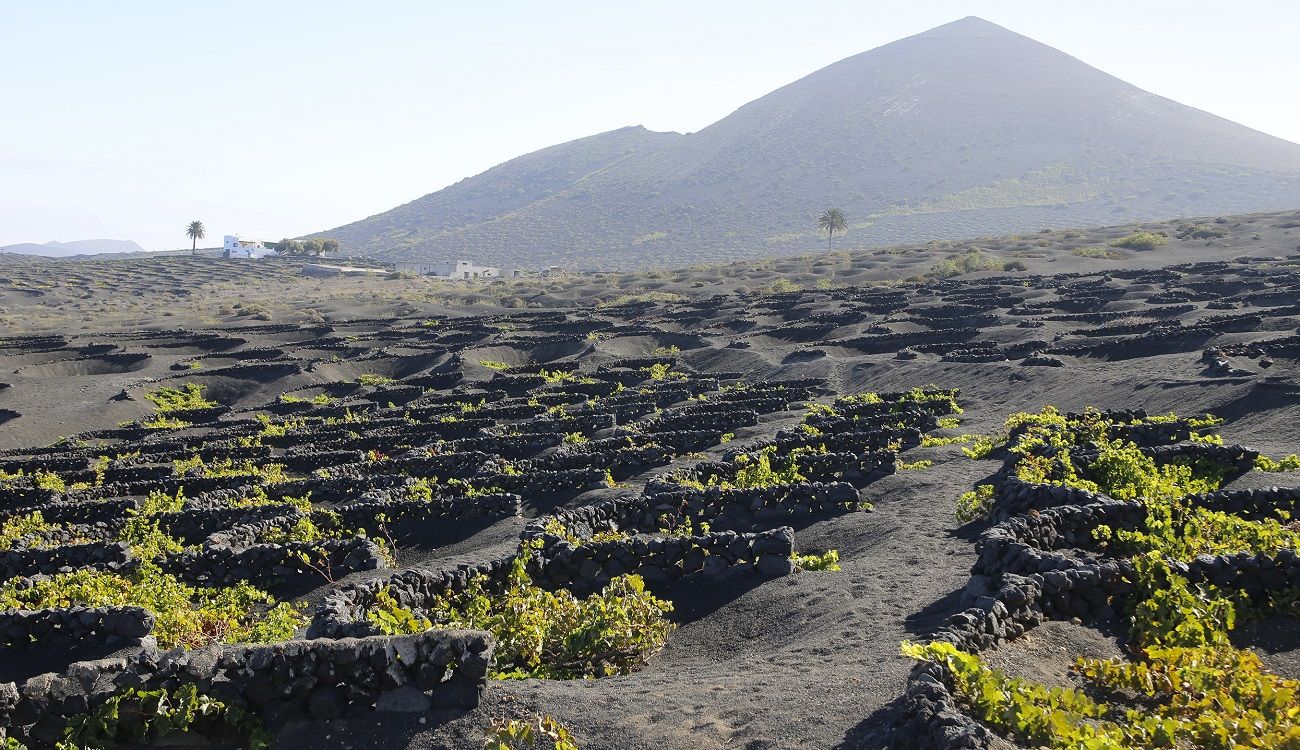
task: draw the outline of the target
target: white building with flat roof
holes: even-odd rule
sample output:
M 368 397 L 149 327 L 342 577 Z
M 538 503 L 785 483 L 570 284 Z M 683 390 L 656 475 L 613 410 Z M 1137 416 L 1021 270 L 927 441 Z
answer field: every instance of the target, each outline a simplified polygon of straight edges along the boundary
M 266 245 L 275 244 L 244 238 L 237 235 L 225 235 L 223 246 L 223 257 L 228 259 L 235 258 L 251 259 L 277 255 L 276 251 Z
M 477 265 L 470 261 L 464 260 L 448 260 L 444 261 L 414 262 L 396 262 L 396 270 L 400 272 L 410 272 L 425 276 L 432 276 L 453 279 L 496 278 L 501 276 L 500 268 Z

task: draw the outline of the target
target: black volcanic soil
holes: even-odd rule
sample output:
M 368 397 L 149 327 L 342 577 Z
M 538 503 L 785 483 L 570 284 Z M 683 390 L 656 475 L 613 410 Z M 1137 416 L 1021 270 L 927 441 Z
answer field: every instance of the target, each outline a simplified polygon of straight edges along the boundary
M 677 362 L 698 372 L 736 372 L 748 381 L 817 377 L 835 394 L 899 390 L 928 384 L 961 389 L 962 433 L 995 431 L 1009 412 L 1055 406 L 1216 413 L 1227 420 L 1222 433 L 1275 457 L 1300 446 L 1300 339 L 1300 236 L 1281 214 L 1228 219 L 1231 236 L 1220 243 L 1179 241 L 1113 262 L 1072 255 L 1065 245 L 1096 244 L 1123 231 L 1102 229 L 1070 240 L 1047 234 L 1046 258 L 1027 257 L 1028 272 L 987 272 L 951 279 L 855 287 L 855 282 L 912 276 L 943 257 L 945 248 L 899 250 L 880 271 L 846 274 L 830 288 L 816 289 L 817 259 L 780 262 L 744 281 L 739 267 L 671 273 L 662 291 L 680 296 L 596 307 L 595 301 L 645 293 L 646 277 L 630 277 L 612 294 L 604 276 L 447 292 L 426 280 L 301 282 L 284 266 L 273 266 L 286 286 L 278 304 L 266 322 L 242 314 L 207 319 L 188 309 L 173 322 L 150 312 L 41 327 L 33 298 L 5 297 L 5 313 L 16 328 L 60 334 L 62 341 L 8 336 L 0 347 L 0 408 L 18 415 L 0 425 L 0 448 L 19 449 L 152 414 L 142 394 L 161 383 L 198 382 L 224 405 L 254 411 L 287 391 L 311 397 L 327 384 L 369 373 L 416 378 L 448 360 L 419 354 L 420 321 L 440 313 L 481 316 L 500 326 L 465 350 L 464 371 L 486 378 L 476 361 L 580 361 L 584 367 L 678 348 Z M 493 717 L 545 711 L 571 727 L 582 749 L 880 748 L 911 663 L 898 654 L 901 641 L 923 637 L 961 608 L 977 531 L 953 519 L 953 500 L 998 469 L 998 462 L 966 460 L 955 447 L 912 449 L 905 460 L 933 459 L 929 469 L 901 472 L 868 485 L 863 495 L 876 509 L 820 521 L 796 532 L 798 549 L 839 549 L 842 572 L 805 572 L 757 584 L 731 576 L 677 583 L 670 592 L 680 627 L 647 667 L 631 676 L 573 681 L 491 681 L 479 709 L 458 715 L 394 715 L 287 726 L 278 737 L 285 748 L 467 748 L 481 745 L 483 729 Z M 1040 679 L 1065 680 L 1063 653 L 1107 655 L 1117 647 L 1105 637 L 1054 622 L 998 656 L 1002 665 Z M 453 545 L 430 551 L 402 550 L 400 565 L 427 568 L 496 556 L 513 548 L 522 520 L 510 518 Z M 498 307 L 505 298 L 539 299 L 572 320 L 637 327 L 635 331 L 529 346 L 530 316 L 544 311 Z M 99 262 L 41 266 L 115 280 L 118 298 L 150 285 L 161 295 L 194 283 L 159 271 L 151 278 Z M 1281 672 L 1295 674 L 1294 624 L 1288 621 L 1244 626 L 1242 633 Z M 770 414 L 737 434 L 737 442 L 796 423 L 800 412 Z M 804 290 L 777 294 L 757 292 L 778 279 L 799 274 Z M 1008 259 L 1021 239 L 970 242 Z M 212 307 L 231 304 L 230 289 L 202 289 Z M 494 295 L 487 306 L 451 305 L 470 294 Z M 1283 474 L 1237 480 L 1294 484 L 1298 478 Z M 1059 361 L 1063 366 L 1033 365 L 1030 354 Z M 571 506 L 609 495 L 599 491 L 577 497 Z M 314 318 L 301 313 L 316 292 Z M 341 342 L 339 349 L 318 349 L 326 338 Z M 846 261 L 867 268 L 864 255 Z M 54 316 L 89 314 L 61 309 Z

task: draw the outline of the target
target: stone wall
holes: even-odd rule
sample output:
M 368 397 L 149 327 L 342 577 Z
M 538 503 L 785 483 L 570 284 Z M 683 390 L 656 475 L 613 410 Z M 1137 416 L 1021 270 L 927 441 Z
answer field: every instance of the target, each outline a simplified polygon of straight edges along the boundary
M 144 609 L 137 607 L 71 607 L 63 609 L 50 609 L 33 611 L 13 610 L 0 613 L 0 646 L 12 649 L 65 649 L 87 644 L 130 645 L 152 632 L 155 618 Z
M 377 569 L 385 565 L 375 542 L 363 537 L 344 540 L 331 539 L 318 542 L 292 542 L 285 544 L 255 544 L 239 549 L 226 546 L 213 545 L 168 556 L 159 561 L 163 570 L 187 582 L 209 586 L 223 586 L 245 581 L 260 587 L 296 576 L 321 576 L 330 581 L 353 572 Z M 304 554 L 311 563 L 301 558 Z
M 513 555 L 486 562 L 433 571 L 418 569 L 405 569 L 383 579 L 375 579 L 342 586 L 327 593 L 315 611 L 306 636 L 311 639 L 320 639 L 368 636 L 378 632 L 366 619 L 366 611 L 377 603 L 377 593 L 385 589 L 399 606 L 410 609 L 424 608 L 438 596 L 448 592 L 463 591 L 470 579 L 476 576 L 484 576 L 492 581 L 501 582 L 513 559 Z
M 349 528 L 363 528 L 372 534 L 379 533 L 381 524 L 377 518 L 382 515 L 387 519 L 383 524 L 391 535 L 397 537 L 424 532 L 432 527 L 446 530 L 448 524 L 472 528 L 500 519 L 517 515 L 520 511 L 521 496 L 513 493 L 490 493 L 467 497 L 434 496 L 430 501 L 391 498 L 394 493 L 380 491 L 364 495 L 362 500 L 339 505 L 333 509 Z
M 44 674 L 19 683 L 0 684 L 0 721 L 18 738 L 49 745 L 60 738 L 68 717 L 94 709 L 123 688 L 158 689 L 194 683 L 200 692 L 251 711 L 272 728 L 290 720 L 325 720 L 373 712 L 423 713 L 433 709 L 468 709 L 477 705 L 485 685 L 494 645 L 489 633 L 465 630 L 430 630 L 416 635 L 354 639 L 291 641 L 277 644 L 216 646 L 190 651 L 178 650 L 163 652 L 148 646 L 132 657 L 79 663 L 65 676 Z
M 85 568 L 114 571 L 127 567 L 133 560 L 128 545 L 120 542 L 93 542 L 45 549 L 19 549 L 0 552 L 0 583 L 18 577 L 54 574 L 65 568 Z
M 598 591 L 618 575 L 638 574 L 651 583 L 680 578 L 698 573 L 706 577 L 716 576 L 732 568 L 744 568 L 769 577 L 792 573 L 793 531 L 789 526 L 753 534 L 741 534 L 729 531 L 687 536 L 634 536 L 624 539 L 578 543 L 543 533 L 543 548 L 532 562 L 534 581 L 541 585 L 570 589 L 580 594 Z
M 844 513 L 857 507 L 858 491 L 848 482 L 805 482 L 754 488 L 735 488 L 725 489 L 718 487 L 692 488 L 673 483 L 652 481 L 647 491 L 646 504 L 638 523 L 645 528 L 675 527 L 687 517 L 697 522 L 705 521 L 718 529 L 744 530 L 780 522 L 806 520 L 823 513 Z

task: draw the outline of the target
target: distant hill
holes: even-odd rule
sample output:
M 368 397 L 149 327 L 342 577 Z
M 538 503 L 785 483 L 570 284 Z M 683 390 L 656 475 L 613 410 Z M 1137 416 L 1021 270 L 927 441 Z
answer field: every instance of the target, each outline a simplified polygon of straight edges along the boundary
M 319 234 L 340 240 L 345 251 L 395 259 L 464 257 L 506 265 L 628 268 L 790 254 L 826 246 L 813 221 L 825 207 L 840 207 L 852 226 L 837 245 L 852 247 L 1206 214 L 1273 210 L 1300 207 L 1300 146 L 1139 89 L 1048 46 L 972 16 L 846 59 L 755 100 L 702 131 L 687 135 L 626 128 L 537 151 L 379 215 Z
M 0 246 L 0 252 L 51 257 L 63 257 L 115 253 L 141 253 L 147 251 L 132 240 L 91 239 L 63 243 L 55 241 L 42 244 L 28 243 Z

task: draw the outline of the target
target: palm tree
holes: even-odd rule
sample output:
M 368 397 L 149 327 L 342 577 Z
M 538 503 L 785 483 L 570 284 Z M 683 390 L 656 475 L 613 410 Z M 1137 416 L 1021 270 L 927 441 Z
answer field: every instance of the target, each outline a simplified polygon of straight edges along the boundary
M 817 220 L 819 228 L 828 232 L 828 251 L 830 250 L 832 237 L 836 232 L 843 233 L 848 229 L 847 222 L 841 210 L 837 208 L 831 208 L 822 213 Z
M 197 240 L 205 237 L 205 227 L 201 221 L 193 221 L 187 226 L 186 235 L 192 239 L 192 254 L 196 254 L 196 250 Z

